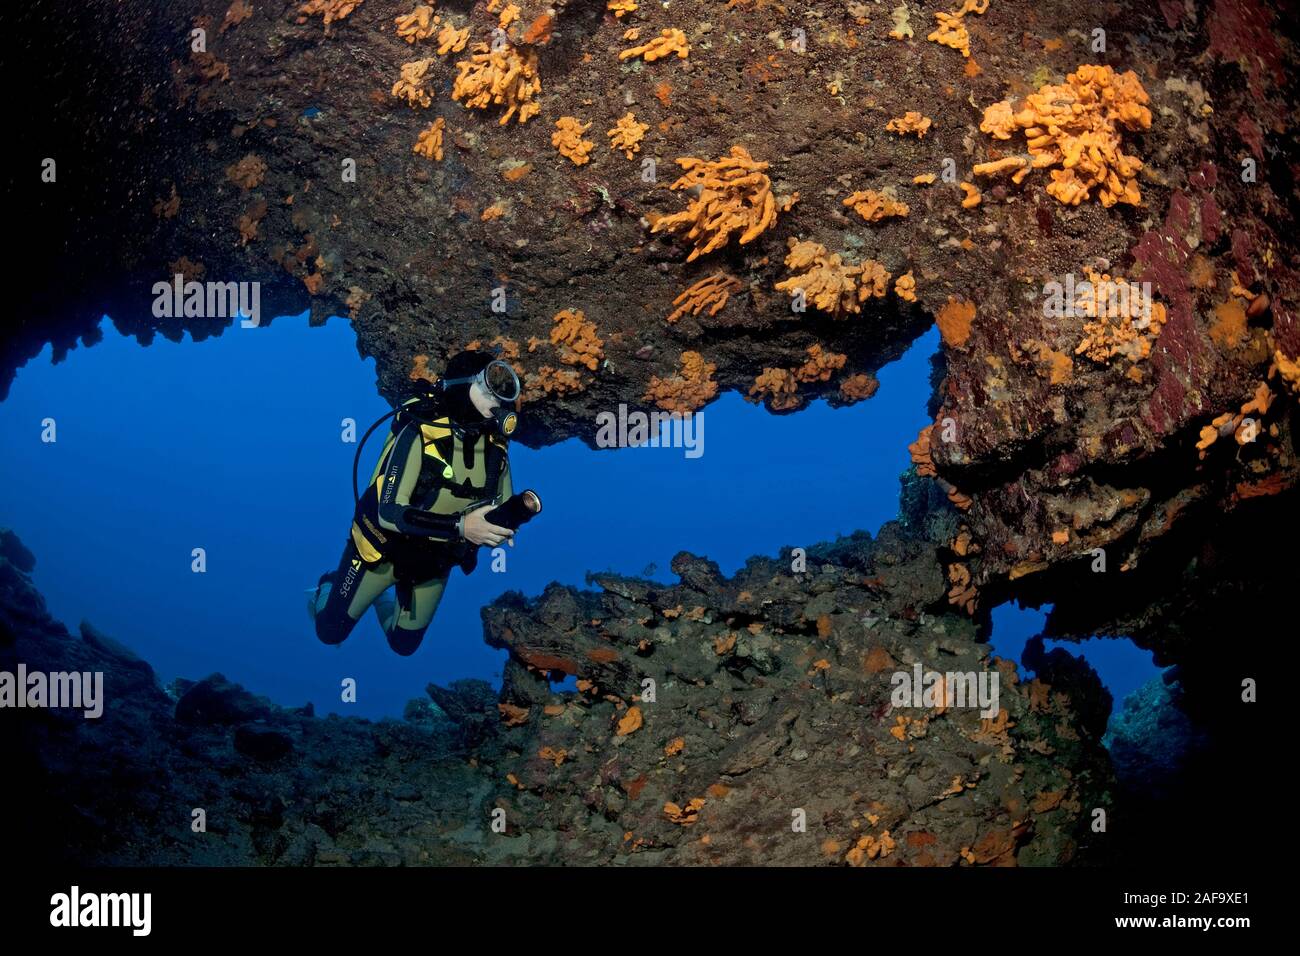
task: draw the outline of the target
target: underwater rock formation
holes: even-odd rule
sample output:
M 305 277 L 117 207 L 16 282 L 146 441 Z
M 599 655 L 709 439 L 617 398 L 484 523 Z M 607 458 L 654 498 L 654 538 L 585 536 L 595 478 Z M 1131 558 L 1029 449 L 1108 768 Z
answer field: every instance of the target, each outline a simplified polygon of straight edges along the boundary
M 158 281 L 259 282 L 261 315 L 347 316 L 390 401 L 470 342 L 501 348 L 527 384 L 519 439 L 533 446 L 596 433 L 596 414 L 624 402 L 686 412 L 734 390 L 787 414 L 820 397 L 839 405 L 871 398 L 877 372 L 934 322 L 942 333 L 929 426 L 913 445 L 916 482 L 939 488 L 942 536 L 929 548 L 951 608 L 984 629 L 989 609 L 1010 597 L 1055 604 L 1048 635 L 1125 634 L 1185 669 L 1186 698 L 1229 739 L 1237 683 L 1259 669 L 1265 635 L 1293 628 L 1284 562 L 1261 560 L 1259 544 L 1295 541 L 1297 458 L 1296 413 L 1300 384 L 1295 45 L 1276 38 L 1292 15 L 1258 0 L 1110 4 L 1093 9 L 1063 0 L 967 0 L 942 11 L 902 4 L 888 17 L 849 3 L 780 4 L 679 0 L 673 4 L 456 2 L 425 14 L 414 0 L 229 4 L 224 0 L 34 0 L 0 12 L 14 51 L 7 78 L 28 97 L 9 194 L 28 239 L 17 248 L 15 322 L 5 325 L 0 397 L 17 367 L 52 342 L 56 358 L 93 336 L 102 313 L 139 339 L 247 333 L 224 315 L 155 316 L 153 287 Z M 576 166 L 551 145 L 557 119 L 572 112 L 593 132 Z M 646 127 L 635 143 L 599 137 L 630 114 Z M 688 810 L 699 794 L 675 793 L 681 816 L 707 820 L 719 802 Z M 791 281 L 790 244 L 820 250 Z M 1214 667 L 1225 634 L 1236 634 L 1233 669 Z M 1097 279 L 1118 292 L 1117 309 L 1081 283 Z M 681 183 L 677 161 L 693 158 L 701 180 Z M 244 743 L 258 753 L 278 747 L 254 732 Z M 48 36 L 58 36 L 57 70 L 48 69 Z M 1253 546 L 1233 526 L 1260 529 Z
M 1112 715 L 1104 738 L 1120 785 L 1142 792 L 1145 797 L 1158 804 L 1176 796 L 1185 789 L 1184 769 L 1205 748 L 1206 740 L 1182 708 L 1182 689 L 1174 672 L 1162 672 L 1125 699 L 1122 706 Z
M 1040 681 L 1019 684 L 1014 663 L 991 660 L 966 617 L 931 611 L 943 605 L 944 583 L 928 546 L 887 524 L 878 543 L 863 534 L 809 551 L 805 573 L 791 573 L 792 555 L 752 560 L 732 578 L 723 577 L 713 562 L 682 552 L 672 562 L 681 583 L 671 586 L 608 575 L 589 576 L 603 590 L 585 593 L 554 585 L 536 600 L 507 595 L 484 612 L 487 642 L 510 651 L 502 690 L 504 756 L 495 767 L 518 789 L 502 802 L 524 832 L 560 823 L 562 852 L 576 859 L 608 859 L 612 842 L 641 862 L 817 865 L 1062 864 L 1093 843 L 1085 819 L 1109 786 L 1105 756 L 1097 745 L 1106 720 L 1080 714 L 1071 698 Z M 919 665 L 926 671 L 998 673 L 1002 706 L 991 720 L 971 710 L 892 707 L 891 676 Z M 578 694 L 555 694 L 547 678 L 577 677 Z M 807 833 L 791 832 L 792 815 L 806 817 Z
M 1229 725 L 1235 717 L 1240 726 L 1242 710 L 1224 706 L 1220 698 L 1212 702 L 1218 712 L 1207 712 L 1204 688 L 1193 687 L 1193 695 L 1183 683 L 1184 668 L 1174 666 L 1156 677 L 1125 699 L 1121 708 L 1113 715 L 1104 739 L 1115 769 L 1117 804 L 1124 807 L 1125 825 L 1142 831 L 1153 846 L 1168 847 L 1167 859 L 1193 865 L 1205 858 L 1186 838 L 1205 817 L 1207 797 L 1217 806 L 1234 806 L 1238 801 L 1257 802 L 1267 785 L 1261 772 L 1274 757 L 1279 739 L 1266 725 L 1257 733 L 1234 733 Z M 1268 840 L 1247 836 L 1240 847 L 1241 857 L 1254 863 L 1267 859 L 1272 851 Z
M 805 571 L 791 571 L 798 556 L 753 559 L 732 579 L 710 561 L 683 553 L 673 561 L 677 585 L 599 575 L 600 593 L 553 586 L 533 601 L 511 593 L 484 611 L 486 641 L 510 652 L 500 694 L 481 681 L 460 681 L 408 706 L 405 719 L 375 722 L 277 706 L 218 676 L 161 687 L 150 666 L 85 624 L 79 638 L 51 619 L 25 571 L 0 556 L 0 670 L 104 671 L 105 712 L 97 720 L 53 709 L 0 710 L 6 750 L 17 762 L 14 810 L 28 834 L 61 834 L 42 854 L 85 863 L 337 865 L 564 863 L 791 863 L 837 865 L 1030 865 L 1098 862 L 1111 856 L 1122 831 L 1100 836 L 1089 829 L 1093 807 L 1112 807 L 1110 764 L 1099 740 L 1106 713 L 1081 712 L 1069 695 L 1040 681 L 1018 682 L 1014 664 L 990 659 L 966 616 L 944 610 L 944 581 L 926 540 L 889 524 L 876 542 L 861 534 L 809 550 Z M 1001 678 L 996 717 L 982 718 L 975 706 L 917 707 L 891 705 L 892 675 L 918 666 L 945 674 L 968 671 Z M 575 676 L 577 690 L 555 689 L 547 679 Z M 191 832 L 194 810 L 204 811 L 207 832 Z
M 57 29 L 64 71 L 32 90 L 22 154 L 55 162 L 56 180 L 12 184 L 19 220 L 46 238 L 19 247 L 18 325 L 7 329 L 3 384 L 48 341 L 59 356 L 109 311 L 118 327 L 143 339 L 221 333 L 229 316 L 151 317 L 152 285 L 159 280 L 260 281 L 262 314 L 349 315 L 390 400 L 469 341 L 497 342 L 531 381 L 520 439 L 532 445 L 595 434 L 596 411 L 654 396 L 690 354 L 717 384 L 697 398 L 758 388 L 775 411 L 865 399 L 869 378 L 939 315 L 945 334 L 929 464 L 964 514 L 971 540 L 961 604 L 978 610 L 1046 571 L 1069 583 L 1104 549 L 1113 574 L 1128 573 L 1172 527 L 1296 485 L 1297 323 L 1295 49 L 1273 38 L 1283 15 L 1256 0 L 1114 5 L 1086 13 L 1074 2 L 972 1 L 929 18 L 904 4 L 889 20 L 831 2 L 792 7 L 684 0 L 670 10 L 632 3 L 462 3 L 430 10 L 412 2 L 226 4 L 224 0 L 91 0 L 72 9 L 41 0 L 4 13 L 17 47 L 39 56 L 41 31 Z M 844 320 L 817 307 L 792 313 L 781 259 L 795 238 L 844 255 L 843 267 L 909 278 L 898 296 L 874 298 Z M 1147 284 L 1162 322 L 1127 313 L 1113 321 L 1046 309 L 1052 284 L 1095 273 Z M 676 159 L 750 156 L 740 186 L 760 210 L 674 191 Z M 593 145 L 579 168 L 550 146 L 556 120 L 580 103 L 583 128 L 614 130 L 630 110 L 647 126 L 635 162 L 615 142 Z M 567 309 L 586 313 L 605 342 L 599 365 L 586 376 L 560 368 L 549 320 Z M 909 215 L 866 224 L 844 207 L 846 197 L 893 193 Z M 846 360 L 831 375 L 795 381 L 790 375 L 815 345 Z M 730 278 L 718 308 L 682 310 L 683 295 L 723 272 Z M 953 300 L 975 308 L 954 337 L 940 315 Z M 675 54 L 656 60 L 628 55 L 666 35 Z M 390 95 L 412 64 L 421 66 L 413 98 Z M 698 215 L 705 246 L 668 225 Z

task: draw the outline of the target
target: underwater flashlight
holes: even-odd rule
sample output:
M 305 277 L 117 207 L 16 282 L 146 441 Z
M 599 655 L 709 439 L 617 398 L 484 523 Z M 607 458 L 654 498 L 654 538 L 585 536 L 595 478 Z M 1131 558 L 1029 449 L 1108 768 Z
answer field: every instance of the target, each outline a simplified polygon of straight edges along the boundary
M 493 524 L 515 530 L 530 520 L 542 510 L 540 496 L 531 489 L 514 495 L 501 505 L 484 514 L 484 519 Z

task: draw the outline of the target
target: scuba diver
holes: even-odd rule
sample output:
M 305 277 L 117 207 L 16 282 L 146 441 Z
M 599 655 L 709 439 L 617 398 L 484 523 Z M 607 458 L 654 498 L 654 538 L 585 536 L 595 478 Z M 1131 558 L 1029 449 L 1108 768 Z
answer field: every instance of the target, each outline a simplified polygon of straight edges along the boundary
M 364 435 L 354 460 L 353 487 L 357 501 L 349 538 L 337 569 L 322 575 L 307 605 L 320 641 L 336 646 L 345 640 L 368 607 L 373 606 L 391 649 L 406 657 L 417 650 L 440 602 L 452 567 L 469 575 L 477 565 L 477 547 L 513 543 L 514 530 L 541 510 L 540 498 L 532 490 L 513 496 L 507 443 L 517 424 L 516 402 L 520 392 L 519 380 L 510 364 L 481 351 L 462 351 L 449 359 L 442 378 L 377 421 Z M 390 415 L 394 423 L 364 494 L 357 495 L 356 470 L 367 437 Z M 396 600 L 380 596 L 395 586 Z

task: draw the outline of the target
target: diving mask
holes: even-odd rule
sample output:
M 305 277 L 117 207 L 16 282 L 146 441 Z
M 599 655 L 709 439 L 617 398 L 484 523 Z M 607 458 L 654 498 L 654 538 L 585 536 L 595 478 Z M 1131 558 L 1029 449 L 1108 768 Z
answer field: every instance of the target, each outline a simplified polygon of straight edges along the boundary
M 488 394 L 493 396 L 502 403 L 513 403 L 520 395 L 520 381 L 512 366 L 503 360 L 494 359 L 480 372 L 472 376 L 442 380 L 443 384 L 448 386 L 457 384 L 474 383 L 480 384 Z

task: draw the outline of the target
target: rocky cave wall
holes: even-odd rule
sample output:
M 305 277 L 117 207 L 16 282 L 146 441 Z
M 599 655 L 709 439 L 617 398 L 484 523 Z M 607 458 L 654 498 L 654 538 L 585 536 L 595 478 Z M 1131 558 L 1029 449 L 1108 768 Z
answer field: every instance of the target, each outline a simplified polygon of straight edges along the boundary
M 0 715 L 7 751 L 16 762 L 13 814 L 45 860 L 99 864 L 394 865 L 546 863 L 884 865 L 1043 865 L 1101 863 L 1141 849 L 1142 835 L 1126 826 L 1101 738 L 1111 700 L 1087 666 L 1051 670 L 1051 680 L 1018 681 L 1014 663 L 991 658 L 967 617 L 943 609 L 944 587 L 931 544 L 891 523 L 877 542 L 862 534 L 810 550 L 805 571 L 793 571 L 791 555 L 752 560 L 732 579 L 707 560 L 681 552 L 672 562 L 678 585 L 600 575 L 598 592 L 553 586 L 535 600 L 511 593 L 484 610 L 485 640 L 510 653 L 500 694 L 476 679 L 429 687 L 429 700 L 410 702 L 405 720 L 373 721 L 276 706 L 217 675 L 162 687 L 148 663 L 86 622 L 75 636 L 51 619 L 30 580 L 33 558 L 9 532 L 0 541 L 0 670 L 104 672 L 106 708 L 97 720 L 69 710 L 6 708 Z M 893 707 L 891 675 L 919 663 L 926 671 L 999 674 L 997 715 L 982 718 L 976 708 Z M 1107 835 L 1089 828 L 1098 806 L 1112 815 Z M 205 833 L 190 830 L 195 808 L 205 811 Z M 552 686 L 566 674 L 578 678 L 576 691 Z
M 936 477 L 965 518 L 945 555 L 954 604 L 975 615 L 1047 572 L 1052 592 L 1078 585 L 1101 548 L 1113 577 L 1133 571 L 1164 534 L 1295 486 L 1296 328 L 1294 45 L 1285 35 L 1292 6 L 1247 0 L 1150 4 L 976 3 L 957 20 L 968 52 L 927 39 L 947 5 L 688 1 L 618 12 L 590 0 L 548 9 L 450 2 L 435 14 L 464 39 L 398 35 L 408 3 L 172 3 L 35 4 L 5 14 L 19 40 L 10 68 L 54 62 L 19 133 L 33 180 L 40 156 L 60 160 L 57 183 L 9 182 L 34 241 L 20 246 L 18 321 L 6 334 L 4 378 L 48 341 L 60 355 L 108 311 L 120 329 L 140 337 L 221 334 L 228 319 L 152 317 L 152 284 L 177 272 L 208 281 L 260 280 L 264 314 L 349 315 L 361 354 L 376 357 L 381 393 L 395 400 L 454 349 L 499 346 L 526 378 L 525 443 L 594 437 L 596 414 L 622 403 L 689 412 L 731 388 L 785 413 L 819 396 L 840 404 L 870 397 L 876 372 L 937 318 L 944 339 L 934 425 L 912 446 L 919 473 Z M 1001 139 L 987 123 L 995 103 L 1024 108 L 1082 64 L 1098 62 L 1133 71 L 1148 105 L 1116 86 L 1151 122 L 1114 128 L 1141 168 L 1122 184 L 1141 198 L 1105 206 L 1098 192 L 1074 204 L 1048 192 L 1063 169 L 1036 169 L 1022 182 L 972 171 L 978 163 L 1015 161 L 1028 137 Z M 680 157 L 716 160 L 737 145 L 748 151 L 773 207 L 764 227 L 708 251 L 669 218 L 688 210 L 699 189 L 674 189 Z M 1106 335 L 1079 318 L 1044 315 L 1046 283 L 1090 272 L 1150 283 L 1162 320 L 1107 356 Z M 456 79 L 501 23 L 503 49 L 535 72 L 534 117 L 502 123 L 504 105 L 472 110 Z M 793 241 L 820 244 L 824 278 L 874 262 L 893 282 L 793 313 L 791 277 L 816 278 L 783 263 Z M 562 155 L 555 121 L 569 114 L 590 125 L 583 163 Z M 678 29 L 688 56 L 619 55 L 667 30 Z M 630 158 L 604 135 L 628 111 L 647 127 Z M 684 291 L 703 278 L 728 291 L 670 322 Z M 435 118 L 441 125 L 441 160 L 412 151 Z M 428 60 L 413 93 L 395 94 L 404 64 Z M 930 125 L 888 127 L 915 111 Z M 880 193 L 870 204 L 845 200 L 864 189 Z M 942 177 L 945 159 L 969 189 Z
M 100 314 L 138 338 L 246 334 L 223 318 L 153 318 L 151 286 L 179 271 L 190 279 L 261 281 L 263 313 L 349 316 L 362 354 L 376 357 L 381 393 L 395 400 L 457 347 L 497 345 L 519 366 L 529 387 L 522 440 L 534 446 L 577 435 L 591 442 L 596 413 L 624 403 L 688 411 L 733 388 L 784 413 L 821 397 L 840 404 L 869 399 L 876 371 L 936 321 L 943 337 L 930 428 L 918 436 L 903 516 L 925 532 L 951 617 L 982 634 L 990 607 L 1009 598 L 1055 603 L 1051 634 L 1126 633 L 1188 671 L 1189 693 L 1207 715 L 1226 689 L 1214 666 L 1226 630 L 1243 632 L 1229 676 L 1257 667 L 1263 641 L 1289 627 L 1286 550 L 1296 513 L 1296 197 L 1294 5 L 1253 0 L 1080 6 L 995 0 L 962 16 L 970 55 L 925 39 L 949 4 L 846 4 L 688 1 L 615 14 L 599 2 L 522 6 L 505 30 L 509 50 L 536 66 L 538 114 L 523 123 L 452 100 L 458 66 L 504 17 L 499 5 L 447 3 L 438 14 L 472 34 L 465 49 L 438 55 L 436 37 L 405 42 L 393 22 L 414 4 L 367 0 L 328 25 L 293 2 L 242 4 L 95 0 L 70 7 L 39 1 L 2 13 L 15 51 L 6 78 L 30 91 L 8 189 L 29 239 L 18 246 L 16 320 L 4 329 L 3 381 L 45 345 L 91 344 Z M 1141 159 L 1138 203 L 1063 202 L 1047 191 L 1063 169 L 1034 169 L 1021 181 L 973 174 L 977 164 L 1024 158 L 1025 136 L 1004 140 L 983 129 L 995 103 L 1023 109 L 1087 62 L 1133 71 L 1148 99 L 1150 127 L 1122 131 L 1122 150 Z M 755 237 L 702 254 L 686 231 L 655 226 L 689 209 L 698 190 L 672 189 L 682 156 L 715 160 L 742 145 L 767 178 L 774 218 Z M 1162 319 L 1106 355 L 1106 330 L 1043 312 L 1046 283 L 1093 270 L 1151 284 Z M 891 280 L 850 307 L 791 312 L 791 242 L 819 243 L 824 278 L 873 261 Z M 581 166 L 556 150 L 556 119 L 574 114 L 595 146 Z M 691 53 L 653 61 L 618 54 L 669 29 L 681 29 Z M 629 110 L 648 126 L 639 153 L 628 159 L 604 135 Z M 427 108 L 392 92 L 404 64 L 427 57 Z M 714 276 L 729 296 L 669 322 L 689 286 Z M 846 198 L 870 188 L 909 212 L 868 220 Z M 434 119 L 442 119 L 441 160 L 411 151 Z M 913 110 L 931 121 L 923 136 L 887 128 Z M 703 771 L 672 800 L 709 799 Z M 517 671 L 509 690 L 528 701 L 543 691 Z M 523 804 L 536 792 L 535 768 L 517 768 Z M 58 160 L 57 181 L 38 182 L 43 158 Z M 631 690 L 585 677 L 626 704 Z M 940 179 L 946 158 L 969 188 Z M 191 49 L 192 29 L 205 30 L 206 52 Z M 657 160 L 656 181 L 643 181 L 644 158 Z M 356 181 L 341 179 L 344 160 L 356 160 Z M 906 274 L 914 279 L 914 302 L 896 283 Z M 505 312 L 491 311 L 496 288 L 505 289 Z

